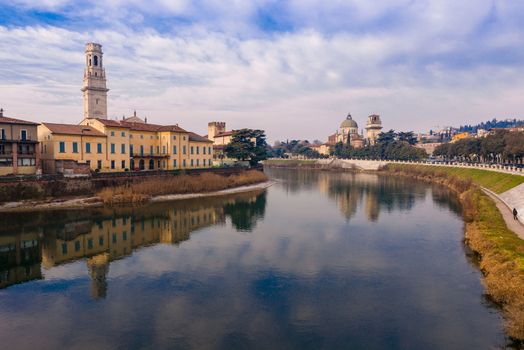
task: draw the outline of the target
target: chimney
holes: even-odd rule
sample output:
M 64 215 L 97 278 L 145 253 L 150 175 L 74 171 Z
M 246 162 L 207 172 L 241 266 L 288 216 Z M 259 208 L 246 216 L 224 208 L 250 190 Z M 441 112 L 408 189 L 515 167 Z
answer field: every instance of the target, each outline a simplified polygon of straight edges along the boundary
M 136 117 L 136 110 L 134 110 L 134 117 Z
M 3 110 L 4 112 L 3 108 L 0 108 L 0 117 L 3 117 Z
M 145 123 L 147 123 L 147 117 L 145 117 L 144 120 Z M 136 115 L 136 114 L 135 113 L 135 115 Z

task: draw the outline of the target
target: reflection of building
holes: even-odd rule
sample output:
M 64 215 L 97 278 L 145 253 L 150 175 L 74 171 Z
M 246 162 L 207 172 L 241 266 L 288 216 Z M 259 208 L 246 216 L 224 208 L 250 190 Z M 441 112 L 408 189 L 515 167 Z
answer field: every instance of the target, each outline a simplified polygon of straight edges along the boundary
M 28 233 L 23 233 L 19 235 L 0 235 L 0 288 L 4 288 L 11 285 L 28 281 L 42 278 L 41 270 L 40 266 L 41 262 L 41 240 L 38 232 L 32 232 Z

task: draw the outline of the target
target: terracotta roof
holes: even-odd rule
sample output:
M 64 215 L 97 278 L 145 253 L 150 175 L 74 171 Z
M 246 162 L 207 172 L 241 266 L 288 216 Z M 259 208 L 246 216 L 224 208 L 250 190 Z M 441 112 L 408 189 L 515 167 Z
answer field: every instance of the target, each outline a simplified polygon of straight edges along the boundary
M 124 120 L 120 122 L 120 124 L 125 125 L 133 130 L 142 131 L 149 131 L 154 132 L 159 130 L 162 126 L 162 125 L 133 122 L 128 122 Z
M 189 132 L 189 141 L 202 142 L 203 142 L 213 143 L 214 142 L 202 136 L 196 134 L 192 132 Z
M 234 135 L 235 131 L 225 131 L 227 132 L 223 132 L 218 134 L 214 136 L 215 138 L 218 137 L 230 136 Z
M 188 132 L 177 125 L 167 125 L 159 128 L 158 131 L 164 131 L 181 132 Z
M 106 137 L 106 135 L 90 126 L 81 125 L 63 124 L 45 123 L 41 123 L 46 127 L 53 133 L 58 134 L 83 135 L 92 136 Z
M 37 123 L 13 118 L 5 117 L 1 116 L 3 117 L 0 117 L 0 123 L 18 124 L 27 125 L 40 125 Z
M 107 126 L 125 128 L 129 128 L 129 126 L 123 124 L 116 120 L 105 119 L 99 118 L 91 118 L 100 122 L 104 125 Z

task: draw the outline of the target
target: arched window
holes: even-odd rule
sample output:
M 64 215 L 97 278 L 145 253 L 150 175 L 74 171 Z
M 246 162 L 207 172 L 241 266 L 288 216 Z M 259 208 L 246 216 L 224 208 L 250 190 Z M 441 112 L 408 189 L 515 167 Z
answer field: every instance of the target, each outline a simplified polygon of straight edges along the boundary
M 98 66 L 98 58 L 95 54 L 94 59 L 94 66 Z
M 145 163 L 143 159 L 140 159 L 139 162 L 139 168 L 140 170 L 144 170 L 145 168 L 145 164 L 143 163 Z
M 152 158 L 149 162 L 149 170 L 154 170 L 154 161 Z
M 89 58 L 89 66 L 93 65 L 92 64 L 91 58 Z

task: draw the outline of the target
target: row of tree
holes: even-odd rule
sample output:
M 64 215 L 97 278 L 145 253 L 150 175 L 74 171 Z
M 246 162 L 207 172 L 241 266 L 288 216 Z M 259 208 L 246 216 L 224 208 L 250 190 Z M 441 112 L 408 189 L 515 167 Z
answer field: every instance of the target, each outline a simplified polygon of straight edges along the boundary
M 490 121 L 484 122 L 474 125 L 464 125 L 459 127 L 459 132 L 469 132 L 476 133 L 478 129 L 490 130 L 496 128 L 507 128 L 520 126 L 524 126 L 524 120 L 510 119 L 502 120 L 498 120 L 494 118 Z
M 524 156 L 524 133 L 520 132 L 510 132 L 506 130 L 497 130 L 484 138 L 472 138 L 462 139 L 453 143 L 446 143 L 441 145 L 436 148 L 433 155 L 442 157 L 447 160 L 456 160 L 476 162 L 516 163 L 522 163 Z
M 423 149 L 412 146 L 416 143 L 416 138 L 412 132 L 395 132 L 394 130 L 390 130 L 379 134 L 375 145 L 369 145 L 359 148 L 354 148 L 349 144 L 337 143 L 335 146 L 334 155 L 340 158 L 357 158 L 374 159 L 397 160 L 421 160 L 427 158 L 427 153 Z

